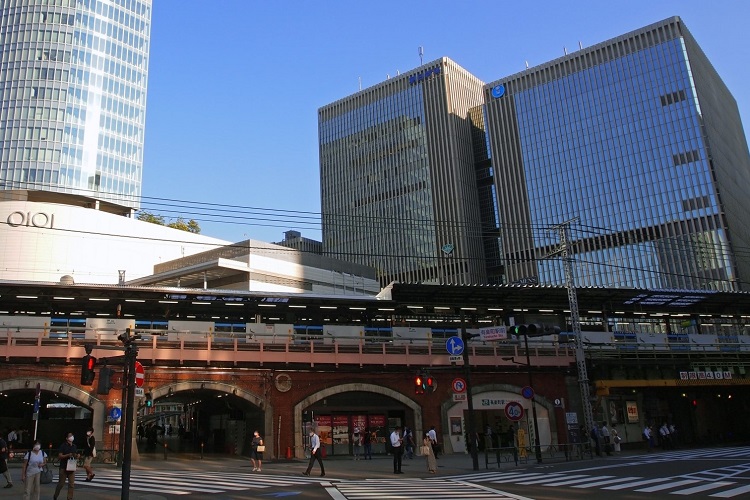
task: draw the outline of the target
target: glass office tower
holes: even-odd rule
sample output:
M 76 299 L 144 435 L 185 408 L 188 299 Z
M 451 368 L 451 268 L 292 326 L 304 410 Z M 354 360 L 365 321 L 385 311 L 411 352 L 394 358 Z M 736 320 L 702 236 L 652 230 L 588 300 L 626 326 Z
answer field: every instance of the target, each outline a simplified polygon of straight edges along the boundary
M 470 126 L 466 118 L 469 109 L 482 103 L 482 82 L 449 59 L 441 58 L 319 109 L 319 143 L 324 253 L 329 256 L 375 267 L 382 285 L 394 281 L 469 284 L 484 283 L 486 278 Z
M 507 282 L 537 281 L 544 284 L 564 284 L 561 260 L 545 258 L 558 248 L 558 233 L 547 228 L 578 217 L 570 232 L 577 284 L 587 286 L 675 288 L 737 290 L 750 279 L 750 196 L 750 155 L 735 100 L 679 18 L 672 18 L 486 85 L 484 114 L 499 208 L 500 228 Z
M 149 47 L 151 23 L 151 0 L 0 0 L 0 190 L 24 190 L 75 194 L 136 210 L 140 203 Z

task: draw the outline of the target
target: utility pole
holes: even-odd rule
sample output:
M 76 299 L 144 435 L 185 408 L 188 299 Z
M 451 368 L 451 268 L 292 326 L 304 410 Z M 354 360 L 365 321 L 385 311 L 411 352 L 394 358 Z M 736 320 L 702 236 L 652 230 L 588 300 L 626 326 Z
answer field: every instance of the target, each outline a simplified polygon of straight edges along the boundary
M 580 220 L 576 217 L 552 227 L 550 230 L 558 232 L 560 243 L 558 249 L 550 253 L 547 258 L 557 255 L 561 257 L 564 268 L 571 320 L 571 325 L 575 341 L 575 356 L 578 376 L 579 390 L 581 394 L 585 425 L 588 433 L 593 428 L 594 422 L 590 397 L 590 389 L 581 332 L 579 309 L 572 267 L 572 258 L 570 250 L 570 241 L 569 230 L 571 223 Z
M 468 341 L 478 335 L 474 334 L 468 334 L 466 330 L 465 319 L 465 314 L 462 309 L 460 313 L 461 325 L 461 337 L 464 343 L 463 359 L 465 372 L 468 414 L 467 432 L 468 434 L 467 445 L 472 458 L 473 470 L 478 471 L 479 469 L 478 452 L 475 440 L 476 432 L 476 427 L 473 403 L 471 377 L 471 369 L 469 355 L 469 348 Z
M 532 409 L 532 414 L 535 437 L 535 456 L 537 463 L 542 463 L 542 455 L 540 443 L 540 438 L 535 398 L 536 392 L 534 391 L 531 399 Z M 524 334 L 524 338 L 526 359 L 526 363 L 528 378 L 528 385 L 533 390 L 532 370 L 531 369 L 528 341 L 528 334 Z
M 137 360 L 138 348 L 135 341 L 141 338 L 140 334 L 131 334 L 130 328 L 127 328 L 125 333 L 117 337 L 123 342 L 125 349 L 125 365 L 127 376 L 124 380 L 126 386 L 125 413 L 123 422 L 125 426 L 122 471 L 122 481 L 121 500 L 129 500 L 129 491 L 131 471 L 133 426 L 135 395 L 135 364 Z

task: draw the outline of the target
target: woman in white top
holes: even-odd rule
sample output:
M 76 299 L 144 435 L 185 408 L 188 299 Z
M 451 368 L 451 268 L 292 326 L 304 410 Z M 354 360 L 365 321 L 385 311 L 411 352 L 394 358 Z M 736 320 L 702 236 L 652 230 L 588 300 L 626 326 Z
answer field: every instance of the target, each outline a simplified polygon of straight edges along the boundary
M 46 464 L 46 454 L 41 449 L 41 445 L 39 441 L 35 441 L 32 450 L 26 453 L 22 469 L 21 480 L 25 483 L 23 499 L 28 500 L 32 499 L 39 500 L 41 487 L 40 479 L 42 470 Z

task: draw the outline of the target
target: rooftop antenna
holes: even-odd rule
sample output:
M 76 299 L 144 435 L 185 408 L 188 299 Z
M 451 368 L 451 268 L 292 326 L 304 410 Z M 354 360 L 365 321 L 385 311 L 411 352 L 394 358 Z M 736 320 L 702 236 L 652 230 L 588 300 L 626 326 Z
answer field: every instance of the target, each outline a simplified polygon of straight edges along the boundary
M 564 46 L 564 55 L 568 55 L 567 47 Z
M 527 60 L 525 62 L 526 69 L 530 68 L 529 67 L 529 64 Z
M 361 75 L 360 77 L 358 77 L 359 85 L 359 89 L 361 92 L 362 88 L 362 80 Z
M 583 48 L 581 41 L 579 39 L 578 46 L 579 44 L 579 49 L 582 50 Z
M 423 46 L 419 46 L 418 48 L 418 52 L 420 59 L 420 66 L 423 65 L 423 54 L 424 56 Z

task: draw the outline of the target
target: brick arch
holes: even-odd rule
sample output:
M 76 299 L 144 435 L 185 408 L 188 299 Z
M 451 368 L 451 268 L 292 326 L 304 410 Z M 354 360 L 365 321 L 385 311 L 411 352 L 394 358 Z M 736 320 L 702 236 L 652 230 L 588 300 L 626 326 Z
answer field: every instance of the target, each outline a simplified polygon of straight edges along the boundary
M 228 394 L 232 394 L 258 407 L 264 411 L 264 436 L 273 436 L 273 407 L 269 403 L 267 399 L 244 389 L 238 386 L 222 382 L 210 381 L 190 381 L 187 380 L 168 383 L 157 387 L 151 388 L 150 391 L 154 400 L 169 395 L 170 388 L 174 393 L 192 390 L 208 390 Z M 273 439 L 265 439 L 266 451 L 268 457 L 272 457 L 276 455 L 275 453 Z
M 41 390 L 60 394 L 80 403 L 84 406 L 91 409 L 92 413 L 92 426 L 94 430 L 94 436 L 103 436 L 106 416 L 106 403 L 95 396 L 75 386 L 60 380 L 32 377 L 25 377 L 21 378 L 13 378 L 0 381 L 0 392 L 14 390 L 35 390 L 36 384 L 40 385 Z
M 422 432 L 422 410 L 419 404 L 396 390 L 385 387 L 372 384 L 362 383 L 348 383 L 334 386 L 324 389 L 312 394 L 299 402 L 294 407 L 294 427 L 295 431 L 294 436 L 294 455 L 298 458 L 304 458 L 302 428 L 303 430 L 302 414 L 304 410 L 315 403 L 331 396 L 346 392 L 369 392 L 387 396 L 403 404 L 412 410 L 414 414 L 414 435 L 419 436 Z

